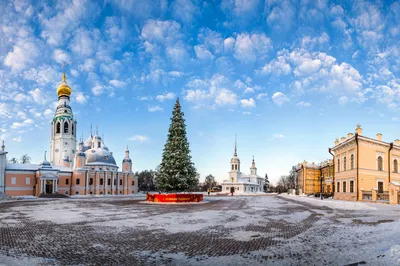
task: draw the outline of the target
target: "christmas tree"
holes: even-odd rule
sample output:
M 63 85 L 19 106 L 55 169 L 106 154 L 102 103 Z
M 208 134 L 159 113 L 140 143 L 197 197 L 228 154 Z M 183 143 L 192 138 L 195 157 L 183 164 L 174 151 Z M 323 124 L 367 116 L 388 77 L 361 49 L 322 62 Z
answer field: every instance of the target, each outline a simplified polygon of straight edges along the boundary
M 181 110 L 181 108 L 178 97 L 172 113 L 171 124 L 169 130 L 167 141 L 163 150 L 162 161 L 156 174 L 156 185 L 159 190 L 168 191 L 184 191 L 197 185 L 198 179 L 195 167 L 191 160 L 189 145 L 186 135 L 186 127 L 184 117 L 183 119 L 184 114 Z

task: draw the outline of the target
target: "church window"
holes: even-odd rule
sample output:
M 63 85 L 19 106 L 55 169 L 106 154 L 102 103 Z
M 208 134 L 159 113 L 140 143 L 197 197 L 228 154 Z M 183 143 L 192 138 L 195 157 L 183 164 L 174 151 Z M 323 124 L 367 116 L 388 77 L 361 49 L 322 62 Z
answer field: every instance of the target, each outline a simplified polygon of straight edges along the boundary
M 338 159 L 337 162 L 337 172 L 340 172 L 340 159 Z
M 71 131 L 73 136 L 74 134 L 74 124 L 72 124 L 72 130 Z
M 117 180 L 115 178 L 113 183 L 114 185 L 115 186 L 116 186 Z
M 340 192 L 340 182 L 337 182 L 337 192 Z
M 12 177 L 11 180 L 11 184 L 14 185 L 16 184 L 16 177 Z
M 65 193 L 67 196 L 69 193 L 68 189 Z
M 123 194 L 121 190 L 120 193 L 121 194 Z
M 120 179 L 119 185 L 122 186 L 122 179 Z
M 60 122 L 57 122 L 56 127 L 56 132 L 57 134 L 61 133 L 61 127 Z
M 30 183 L 30 178 L 28 177 L 26 177 L 26 184 L 29 185 Z
M 103 185 L 103 178 L 100 178 L 100 185 Z
M 93 178 L 89 178 L 89 185 L 93 185 Z
M 69 179 L 66 179 L 65 181 L 65 185 L 68 185 L 69 183 Z
M 381 156 L 378 156 L 378 160 L 377 158 L 378 164 L 378 171 L 383 171 L 383 160 Z
M 110 180 L 109 178 L 107 183 L 109 187 L 111 184 L 111 179 Z
M 234 170 L 234 165 L 232 163 L 232 170 Z
M 76 185 L 79 185 L 80 183 L 80 179 L 78 179 L 80 178 L 76 179 Z
M 345 170 L 343 171 L 346 171 L 346 167 L 347 159 L 348 158 L 344 157 L 344 162 L 343 160 L 344 165 L 343 169 Z
M 350 193 L 353 193 L 354 191 L 354 181 L 350 181 Z
M 235 164 L 235 170 L 237 170 L 237 164 Z
M 351 169 L 354 169 L 354 154 L 351 154 Z
M 79 191 L 75 191 L 77 192 L 74 194 L 79 195 Z
M 101 142 L 98 142 L 98 148 L 102 147 L 101 146 Z
M 132 180 L 132 186 L 135 186 L 135 182 L 136 181 Z
M 66 121 L 64 124 L 64 134 L 68 134 L 68 124 Z
M 398 173 L 398 161 L 395 159 L 393 162 L 393 169 L 394 167 L 393 171 L 396 173 Z
M 343 184 L 343 192 L 346 192 L 346 181 L 344 181 Z

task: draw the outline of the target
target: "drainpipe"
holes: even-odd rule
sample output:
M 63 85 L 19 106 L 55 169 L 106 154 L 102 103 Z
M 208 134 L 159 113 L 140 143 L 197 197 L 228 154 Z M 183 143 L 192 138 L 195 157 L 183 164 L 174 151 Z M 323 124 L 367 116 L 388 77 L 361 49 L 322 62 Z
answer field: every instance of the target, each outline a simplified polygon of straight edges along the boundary
M 332 154 L 332 150 L 330 147 L 329 150 L 328 150 L 330 154 L 331 154 L 333 159 L 332 158 L 333 164 L 333 183 L 332 187 L 333 191 L 332 197 L 334 198 L 335 190 L 335 160 L 333 152 Z
M 358 137 L 359 137 L 358 133 L 355 133 L 355 139 L 357 147 L 357 164 L 356 173 L 357 185 L 356 190 L 357 188 L 356 195 L 356 201 L 359 201 L 359 146 Z
M 302 163 L 301 167 L 303 176 L 303 186 L 302 193 L 304 194 L 305 187 L 304 186 L 305 182 L 304 178 L 305 180 L 305 174 L 304 173 L 305 169 L 304 171 L 304 166 Z
M 85 173 L 85 195 L 89 194 L 87 192 L 88 177 L 88 170 L 86 170 Z
M 390 157 L 391 153 L 390 152 L 393 148 L 393 144 L 391 141 L 390 146 L 388 153 L 388 182 L 389 180 L 388 185 L 391 181 L 391 166 Z
M 72 188 L 73 174 L 71 174 L 70 179 L 70 188 L 69 195 L 72 196 Z

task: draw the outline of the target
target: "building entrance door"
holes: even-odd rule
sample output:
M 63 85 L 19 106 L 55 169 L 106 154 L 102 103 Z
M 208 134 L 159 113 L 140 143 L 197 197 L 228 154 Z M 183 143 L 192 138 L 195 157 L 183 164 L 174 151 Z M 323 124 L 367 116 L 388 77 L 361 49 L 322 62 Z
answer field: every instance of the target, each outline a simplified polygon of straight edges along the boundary
M 46 194 L 52 194 L 53 192 L 53 181 L 51 180 L 47 180 L 46 183 Z

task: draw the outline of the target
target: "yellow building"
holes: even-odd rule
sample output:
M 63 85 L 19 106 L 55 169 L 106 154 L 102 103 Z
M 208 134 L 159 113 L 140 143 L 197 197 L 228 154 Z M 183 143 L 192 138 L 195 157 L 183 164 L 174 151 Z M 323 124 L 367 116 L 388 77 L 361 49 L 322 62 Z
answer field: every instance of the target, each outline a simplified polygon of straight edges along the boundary
M 329 195 L 333 193 L 333 160 L 327 160 L 318 164 L 313 163 L 309 164 L 305 160 L 303 163 L 299 163 L 296 167 L 297 181 L 297 189 L 299 194 L 304 194 L 308 195 L 317 193 L 321 193 L 321 177 L 322 179 L 322 193 L 328 194 Z
M 365 200 L 389 202 L 389 188 L 391 188 L 391 195 L 390 203 L 398 203 L 398 193 L 400 181 L 399 167 L 398 166 L 400 158 L 400 140 L 396 139 L 394 142 L 386 142 L 382 140 L 382 134 L 378 133 L 375 139 L 363 136 L 361 126 L 357 125 L 355 134 L 351 133 L 347 133 L 347 138 L 336 139 L 334 143 L 334 147 L 329 150 L 334 153 L 335 175 L 335 188 L 334 199 L 356 201 Z

